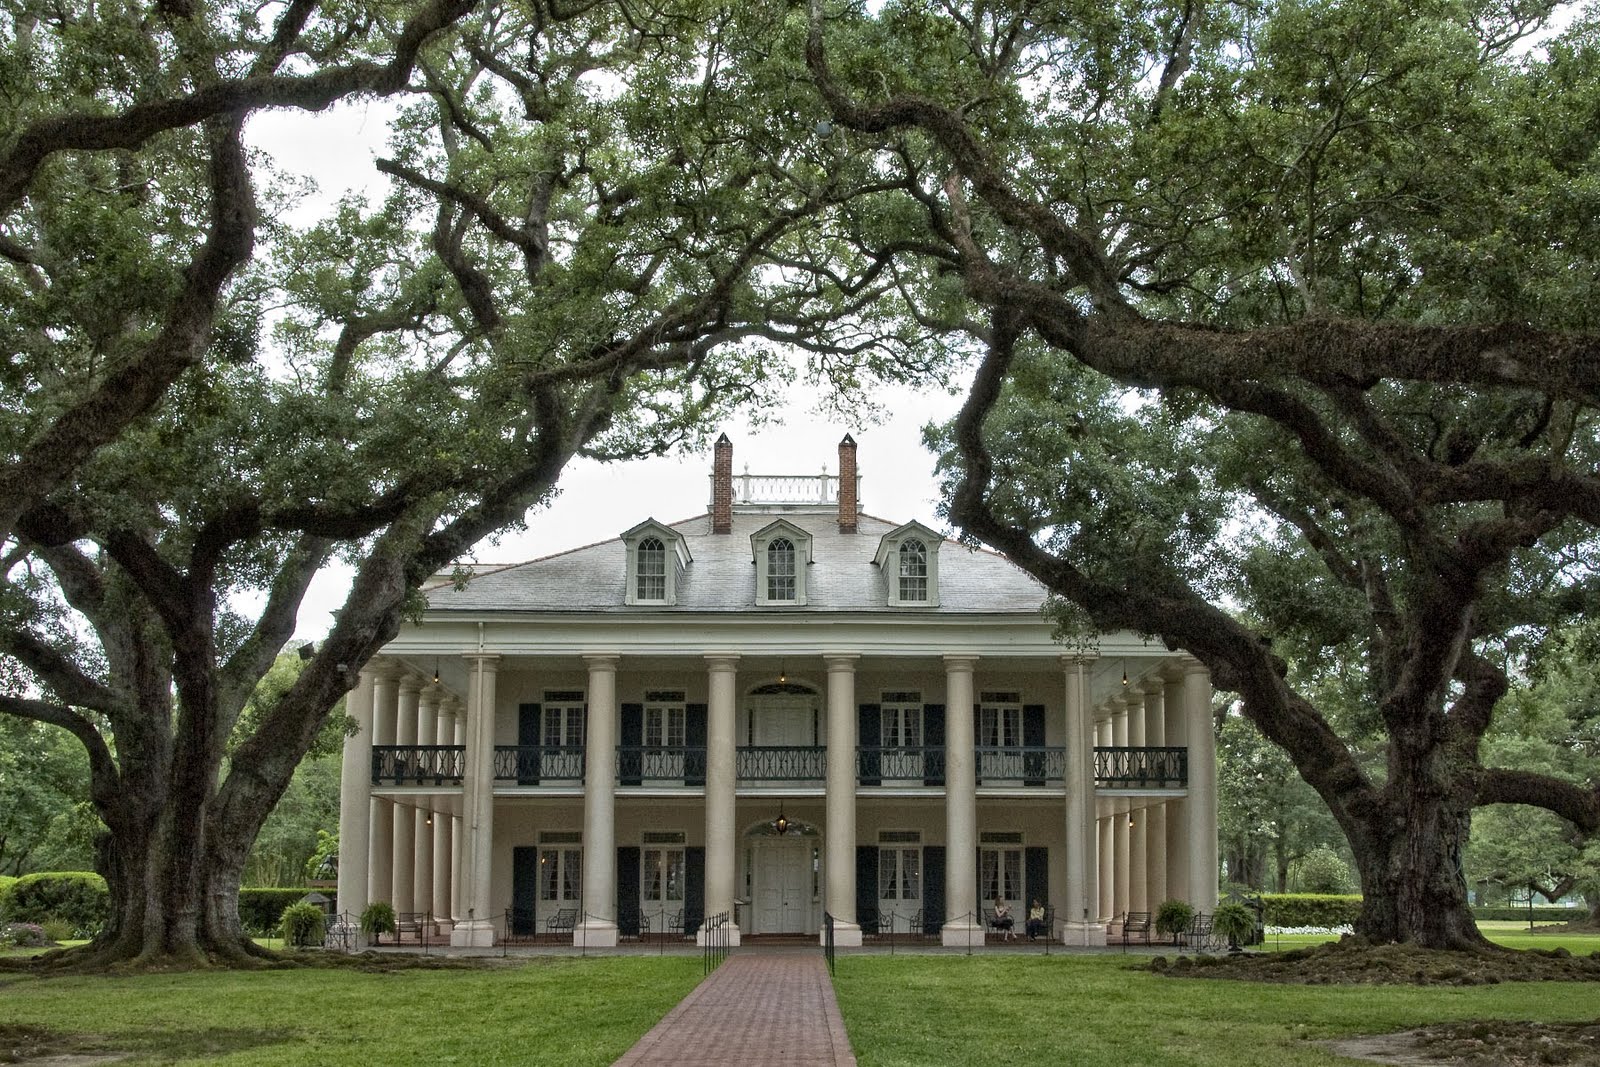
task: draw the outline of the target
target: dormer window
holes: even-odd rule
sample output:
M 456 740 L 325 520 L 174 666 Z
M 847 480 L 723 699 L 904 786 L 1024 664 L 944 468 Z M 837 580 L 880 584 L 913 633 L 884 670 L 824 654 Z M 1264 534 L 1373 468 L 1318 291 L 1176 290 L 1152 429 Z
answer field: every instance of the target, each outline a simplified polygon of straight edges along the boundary
M 903 603 L 925 603 L 928 598 L 928 557 L 925 543 L 918 539 L 910 538 L 901 542 L 898 550 L 899 572 L 899 600 Z
M 919 523 L 912 522 L 891 531 L 881 539 L 874 559 L 884 578 L 885 601 L 888 606 L 938 607 L 938 552 L 943 540 L 936 532 Z
M 692 560 L 681 535 L 676 531 L 651 519 L 622 535 L 626 550 L 626 603 L 630 605 L 659 605 L 670 606 L 676 604 L 678 584 L 684 570 Z
M 811 537 L 806 531 L 786 520 L 779 519 L 751 535 L 752 560 L 756 568 L 756 602 L 761 605 L 802 606 L 807 605 L 807 569 L 811 561 Z
M 795 548 L 793 542 L 782 536 L 767 543 L 766 600 L 775 603 L 791 603 L 796 601 L 796 579 Z

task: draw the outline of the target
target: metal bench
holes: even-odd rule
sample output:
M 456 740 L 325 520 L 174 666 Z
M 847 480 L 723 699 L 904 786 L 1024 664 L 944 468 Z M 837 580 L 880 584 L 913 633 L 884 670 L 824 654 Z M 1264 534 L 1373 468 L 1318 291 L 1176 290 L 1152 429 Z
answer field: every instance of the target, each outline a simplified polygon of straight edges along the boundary
M 578 908 L 564 908 L 557 911 L 546 919 L 546 931 L 547 935 L 570 934 L 574 932 L 578 915 Z
M 1122 942 L 1125 947 L 1136 939 L 1147 945 L 1151 943 L 1152 921 L 1151 913 L 1147 911 L 1125 912 L 1122 927 Z

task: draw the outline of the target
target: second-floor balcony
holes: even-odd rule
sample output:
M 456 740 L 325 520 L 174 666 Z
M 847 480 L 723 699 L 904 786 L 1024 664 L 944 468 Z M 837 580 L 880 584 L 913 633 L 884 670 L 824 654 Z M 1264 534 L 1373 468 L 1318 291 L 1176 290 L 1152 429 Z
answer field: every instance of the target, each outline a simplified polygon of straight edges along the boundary
M 1182 747 L 1097 747 L 1094 751 L 1095 787 L 1115 790 L 1172 789 L 1187 786 L 1187 749 Z M 618 746 L 615 756 L 615 774 L 618 787 L 704 787 L 708 761 L 705 746 Z M 974 749 L 977 785 L 1060 789 L 1066 784 L 1067 748 L 1059 746 L 1000 746 Z M 459 786 L 465 774 L 465 748 L 453 745 L 372 747 L 372 784 L 388 786 Z M 943 787 L 949 758 L 945 746 L 910 747 L 859 747 L 856 752 L 856 780 L 860 787 Z M 525 786 L 573 786 L 583 784 L 587 758 L 582 746 L 495 746 L 494 781 Z M 736 754 L 736 777 L 740 785 L 823 784 L 827 775 L 827 749 L 822 746 L 738 746 Z

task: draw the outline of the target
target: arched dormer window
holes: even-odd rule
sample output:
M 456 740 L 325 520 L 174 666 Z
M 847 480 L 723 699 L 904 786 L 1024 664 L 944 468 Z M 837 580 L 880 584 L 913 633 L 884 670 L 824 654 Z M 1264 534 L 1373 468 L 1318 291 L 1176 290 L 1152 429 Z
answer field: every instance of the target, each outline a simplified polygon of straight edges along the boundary
M 918 522 L 911 522 L 890 531 L 880 541 L 874 560 L 883 577 L 885 598 L 887 606 L 927 609 L 939 607 L 939 552 L 943 539 L 937 532 Z
M 677 604 L 679 584 L 692 560 L 682 535 L 674 529 L 650 519 L 621 535 L 626 550 L 625 603 L 631 605 L 673 606 Z
M 751 560 L 755 567 L 755 602 L 759 605 L 799 607 L 808 605 L 808 568 L 812 561 L 812 537 L 805 529 L 785 519 L 780 519 L 751 534 Z
M 901 542 L 898 552 L 899 562 L 899 599 L 901 603 L 924 603 L 928 598 L 928 562 L 926 546 L 922 540 L 909 538 Z
M 784 537 L 776 537 L 767 544 L 766 600 L 775 603 L 793 603 L 796 599 L 796 576 L 795 547 L 792 541 Z
M 665 546 L 659 538 L 653 536 L 642 539 L 639 543 L 636 556 L 636 597 L 639 602 L 663 602 L 666 598 L 666 555 Z

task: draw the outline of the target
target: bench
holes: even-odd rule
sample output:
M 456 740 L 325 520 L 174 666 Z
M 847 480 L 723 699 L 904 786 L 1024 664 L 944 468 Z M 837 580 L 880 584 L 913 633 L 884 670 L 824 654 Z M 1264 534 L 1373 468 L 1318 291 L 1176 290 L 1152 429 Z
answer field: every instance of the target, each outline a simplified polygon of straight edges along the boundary
M 1005 941 L 1011 941 L 1014 935 L 1015 917 L 1009 913 L 1003 917 L 997 915 L 991 903 L 984 903 L 981 908 L 986 928 L 1003 933 Z
M 1147 945 L 1151 943 L 1152 921 L 1151 913 L 1147 911 L 1125 912 L 1122 924 L 1122 942 L 1125 947 L 1136 939 Z
M 565 933 L 570 934 L 574 932 L 578 914 L 578 908 L 564 908 L 557 911 L 546 919 L 546 933 L 550 935 Z

